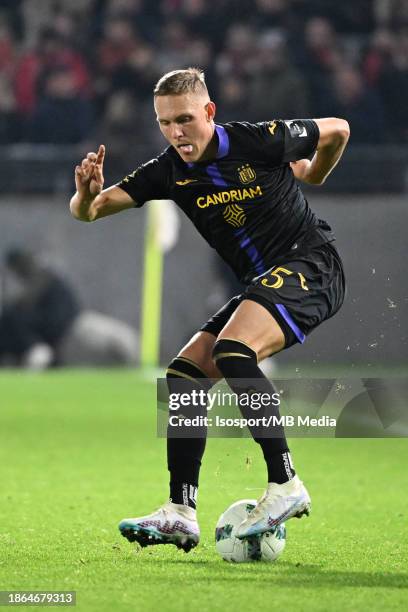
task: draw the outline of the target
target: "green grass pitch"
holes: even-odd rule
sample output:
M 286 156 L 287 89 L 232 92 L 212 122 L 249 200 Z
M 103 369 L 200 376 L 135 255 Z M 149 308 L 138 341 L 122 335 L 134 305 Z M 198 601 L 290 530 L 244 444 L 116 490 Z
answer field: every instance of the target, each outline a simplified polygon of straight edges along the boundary
M 296 465 L 312 496 L 313 510 L 309 518 L 287 522 L 288 539 L 285 552 L 275 564 L 226 564 L 215 554 L 214 527 L 219 514 L 235 499 L 260 496 L 264 485 L 265 473 L 259 449 L 251 440 L 208 440 L 199 495 L 199 517 L 203 541 L 189 555 L 170 546 L 139 550 L 120 536 L 116 524 L 124 517 L 150 512 L 165 501 L 167 493 L 167 474 L 165 466 L 165 440 L 155 438 L 155 385 L 134 372 L 60 372 L 38 374 L 4 373 L 0 376 L 0 590 L 76 590 L 78 611 L 149 610 L 176 611 L 304 610 L 408 610 L 408 489 L 407 485 L 408 439 L 381 440 L 295 439 L 290 444 Z

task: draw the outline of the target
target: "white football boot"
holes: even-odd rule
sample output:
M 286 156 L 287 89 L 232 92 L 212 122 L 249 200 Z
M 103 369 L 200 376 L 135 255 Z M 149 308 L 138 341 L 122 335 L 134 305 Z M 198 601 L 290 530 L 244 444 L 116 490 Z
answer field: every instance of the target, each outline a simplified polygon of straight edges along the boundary
M 236 535 L 239 539 L 242 539 L 274 530 L 281 523 L 293 517 L 301 518 L 302 515 L 309 515 L 311 507 L 311 502 L 309 494 L 297 475 L 292 479 L 284 484 L 269 483 L 264 495 L 259 499 L 255 508 L 251 511 L 246 519 L 239 525 Z
M 143 547 L 151 545 L 164 544 L 173 544 L 187 552 L 198 545 L 200 532 L 196 517 L 196 512 L 193 508 L 183 505 L 168 502 L 152 514 L 141 517 L 124 519 L 119 525 L 119 529 L 122 535 L 127 538 L 129 542 L 137 542 Z

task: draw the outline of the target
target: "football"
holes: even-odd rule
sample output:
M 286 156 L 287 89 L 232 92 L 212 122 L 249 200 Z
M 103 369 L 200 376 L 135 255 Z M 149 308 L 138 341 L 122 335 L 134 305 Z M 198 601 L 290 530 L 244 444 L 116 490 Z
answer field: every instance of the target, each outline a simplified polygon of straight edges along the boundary
M 237 529 L 240 524 L 256 505 L 256 500 L 250 499 L 244 499 L 236 502 L 229 507 L 220 517 L 217 523 L 215 532 L 216 550 L 225 561 L 238 563 L 243 562 L 253 562 L 260 561 L 271 562 L 276 560 L 284 550 L 286 542 L 286 531 L 284 523 L 280 525 L 273 531 L 264 533 L 264 534 L 240 540 L 235 535 Z

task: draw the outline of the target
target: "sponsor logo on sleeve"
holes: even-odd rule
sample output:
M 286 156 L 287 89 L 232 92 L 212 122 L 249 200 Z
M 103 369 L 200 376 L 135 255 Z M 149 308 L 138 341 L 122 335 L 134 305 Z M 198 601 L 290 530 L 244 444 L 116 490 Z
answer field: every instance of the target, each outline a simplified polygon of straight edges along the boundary
M 289 130 L 291 137 L 306 137 L 307 135 L 307 131 L 305 126 L 300 122 L 296 120 L 292 120 L 290 121 L 285 121 L 285 123 Z

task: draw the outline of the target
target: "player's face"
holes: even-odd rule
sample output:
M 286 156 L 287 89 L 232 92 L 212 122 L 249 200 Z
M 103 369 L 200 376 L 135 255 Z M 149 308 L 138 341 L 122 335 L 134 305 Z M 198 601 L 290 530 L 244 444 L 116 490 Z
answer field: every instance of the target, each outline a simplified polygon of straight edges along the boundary
M 176 150 L 184 162 L 193 162 L 211 157 L 209 149 L 214 132 L 214 126 L 215 104 L 202 95 L 190 94 L 158 96 L 155 99 L 155 108 L 160 129 L 164 137 Z

